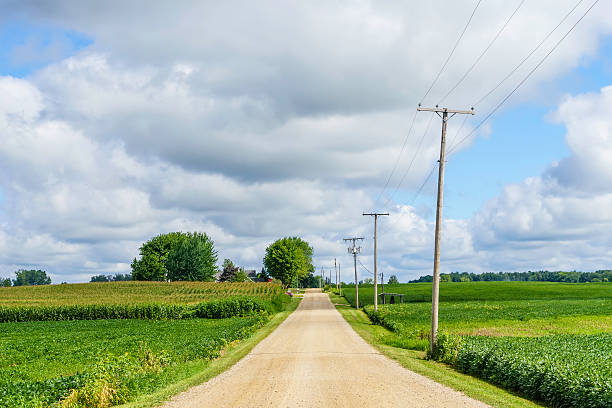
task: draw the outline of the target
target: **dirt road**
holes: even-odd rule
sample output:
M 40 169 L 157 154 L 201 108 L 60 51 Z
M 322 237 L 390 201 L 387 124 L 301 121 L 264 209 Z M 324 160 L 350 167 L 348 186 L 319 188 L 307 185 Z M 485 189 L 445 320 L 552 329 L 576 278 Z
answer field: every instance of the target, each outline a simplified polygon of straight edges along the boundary
M 223 407 L 320 407 L 485 407 L 486 405 L 405 369 L 395 362 L 383 356 L 356 334 L 332 305 L 327 294 L 309 291 L 296 311 L 234 367 L 208 382 L 180 394 L 166 404 L 166 408 Z

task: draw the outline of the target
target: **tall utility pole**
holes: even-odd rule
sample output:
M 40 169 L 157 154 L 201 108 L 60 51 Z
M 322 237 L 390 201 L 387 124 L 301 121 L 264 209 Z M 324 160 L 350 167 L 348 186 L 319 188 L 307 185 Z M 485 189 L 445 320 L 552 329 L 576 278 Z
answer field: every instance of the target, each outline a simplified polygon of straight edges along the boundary
M 434 266 L 433 275 L 432 300 L 431 327 L 431 338 L 430 349 L 432 353 L 436 346 L 437 341 L 438 323 L 439 295 L 439 279 L 440 249 L 442 214 L 444 173 L 445 161 L 445 151 L 446 137 L 447 121 L 457 114 L 475 114 L 474 109 L 468 110 L 454 110 L 446 108 L 439 108 L 436 104 L 436 108 L 422 108 L 419 103 L 418 111 L 425 111 L 434 112 L 442 118 L 442 128 L 439 167 L 436 220 L 435 231 Z M 448 116 L 449 112 L 453 115 Z
M 378 303 L 378 297 L 377 299 L 378 294 L 377 265 L 377 220 L 378 216 L 388 216 L 388 213 L 379 213 L 373 212 L 375 213 L 363 213 L 363 216 L 374 216 L 374 310 L 377 311 Z
M 356 247 L 356 241 L 365 239 L 362 237 L 354 237 L 352 238 L 345 238 L 344 241 L 352 241 L 352 247 L 348 247 L 348 253 L 353 255 L 354 259 L 355 284 L 355 304 L 357 309 L 359 309 L 359 294 L 358 289 L 357 266 L 357 254 L 361 251 L 361 247 Z

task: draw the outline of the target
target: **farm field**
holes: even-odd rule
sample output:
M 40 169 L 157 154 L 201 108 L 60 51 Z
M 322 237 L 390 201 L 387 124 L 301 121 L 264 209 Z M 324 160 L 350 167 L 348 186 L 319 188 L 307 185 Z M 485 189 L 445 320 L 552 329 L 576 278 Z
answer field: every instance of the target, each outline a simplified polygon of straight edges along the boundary
M 441 299 L 439 315 L 440 334 L 438 351 L 432 358 L 451 365 L 460 371 L 471 374 L 517 392 L 529 398 L 555 406 L 584 406 L 603 407 L 612 406 L 612 335 L 612 286 L 608 284 L 572 284 L 529 282 L 469 282 L 469 283 L 441 283 Z M 381 339 L 385 344 L 406 349 L 427 350 L 429 343 L 431 302 L 414 302 L 380 306 L 376 313 L 370 304 L 363 309 L 373 322 L 389 328 L 393 333 Z M 407 297 L 414 299 L 424 291 L 420 283 L 416 288 L 417 295 L 410 293 L 413 283 L 395 287 L 398 293 L 407 293 Z M 473 295 L 482 297 L 479 301 L 470 300 Z M 490 291 L 486 291 L 486 285 L 491 285 Z
M 112 283 L 47 286 L 44 291 L 23 289 L 38 289 L 43 287 L 5 288 L 0 292 L 2 312 L 9 317 L 13 311 L 40 311 L 29 315 L 28 321 L 0 322 L 0 407 L 96 407 L 109 406 L 129 401 L 194 375 L 235 343 L 248 337 L 269 321 L 271 315 L 285 308 L 290 300 L 278 284 L 203 284 L 143 284 L 139 282 Z M 153 311 L 144 318 L 100 319 L 92 320 L 87 316 L 61 314 L 57 311 L 76 311 L 78 315 L 93 310 L 104 312 L 131 309 Z M 16 303 L 13 288 L 22 296 L 33 294 Z M 43 305 L 42 299 L 53 299 L 52 306 Z M 138 309 L 138 303 L 145 299 L 159 303 L 145 303 Z M 146 297 L 146 288 L 151 288 L 151 296 Z M 134 293 L 134 301 L 130 303 L 129 293 Z M 180 312 L 184 314 L 169 314 L 161 311 Z M 82 293 L 83 304 L 76 303 Z M 54 299 L 55 290 L 62 295 Z M 110 299 L 120 302 L 114 305 Z
M 440 301 L 500 301 L 504 300 L 567 299 L 581 299 L 612 298 L 612 286 L 608 283 L 569 283 L 547 282 L 440 282 Z M 404 302 L 431 302 L 431 283 L 412 283 L 408 284 L 385 285 L 385 293 L 399 293 L 404 294 Z M 359 285 L 360 307 L 373 303 L 373 285 Z M 355 306 L 355 286 L 343 286 L 343 295 L 351 305 Z M 379 293 L 382 288 L 379 284 Z
M 191 304 L 205 301 L 233 296 L 253 296 L 270 299 L 283 293 L 283 289 L 280 285 L 248 282 L 244 283 L 186 282 L 160 282 L 128 281 L 126 282 L 114 282 L 29 286 L 12 287 L 8 288 L 0 287 L 0 306 L 47 306 L 103 304 L 139 304 L 152 303 Z

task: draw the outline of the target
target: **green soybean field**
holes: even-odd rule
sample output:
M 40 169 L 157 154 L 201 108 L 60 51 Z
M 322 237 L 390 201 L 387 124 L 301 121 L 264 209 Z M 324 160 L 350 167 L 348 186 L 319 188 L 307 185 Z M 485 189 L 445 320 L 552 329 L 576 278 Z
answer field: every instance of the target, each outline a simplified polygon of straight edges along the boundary
M 463 282 L 465 283 L 441 283 L 440 296 L 438 349 L 428 357 L 446 363 L 458 370 L 481 378 L 536 401 L 555 407 L 612 407 L 612 288 L 612 284 L 604 283 L 573 284 L 536 282 Z M 431 301 L 418 301 L 419 297 L 428 295 L 426 284 L 419 283 L 393 286 L 385 291 L 406 294 L 406 303 L 380 305 L 377 312 L 369 302 L 368 288 L 360 289 L 360 302 L 364 297 L 364 310 L 373 322 L 388 328 L 391 332 L 382 341 L 391 346 L 425 351 L 429 349 Z M 345 289 L 344 293 L 348 300 L 354 299 L 354 293 Z

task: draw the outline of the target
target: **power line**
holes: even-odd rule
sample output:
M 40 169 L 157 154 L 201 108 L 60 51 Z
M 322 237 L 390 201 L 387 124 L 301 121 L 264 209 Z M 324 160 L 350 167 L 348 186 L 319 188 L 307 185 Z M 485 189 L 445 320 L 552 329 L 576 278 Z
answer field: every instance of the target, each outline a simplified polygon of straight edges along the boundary
M 399 182 L 392 193 L 391 193 L 383 206 L 384 208 L 388 205 L 392 198 L 397 192 L 403 183 L 407 175 L 410 171 L 417 155 L 420 150 L 425 137 L 429 131 L 433 119 L 434 113 L 432 113 L 428 123 L 424 132 L 422 136 L 410 162 L 409 166 L 401 178 Z
M 461 125 L 457 131 L 452 139 L 449 143 L 449 152 L 451 151 L 454 146 L 454 142 L 456 138 L 460 135 L 462 130 L 466 123 L 468 118 L 468 116 L 464 116 L 464 120 L 462 121 Z
M 422 98 L 419 104 L 422 104 L 425 99 L 431 91 L 449 62 L 465 33 L 475 14 L 482 0 L 478 0 L 466 24 L 448 56 L 441 68 L 428 89 Z M 414 125 L 418 111 L 415 111 L 412 121 L 399 153 L 395 161 L 393 168 L 386 181 L 384 186 L 381 190 L 376 199 L 374 205 L 376 206 L 382 196 L 389 185 L 390 181 L 396 170 Z M 384 206 L 386 206 L 390 200 L 387 200 Z
M 562 42 L 586 16 L 599 1 L 600 0 L 595 0 L 585 12 L 561 38 L 557 42 L 553 47 L 523 79 L 516 86 L 512 91 L 495 106 L 477 126 L 457 143 L 456 147 L 457 147 L 478 130 L 501 106 L 525 83 L 530 77 L 559 46 Z M 455 148 L 448 152 L 450 155 L 455 149 Z
M 422 104 L 436 83 L 449 62 L 465 33 L 482 0 L 478 0 L 478 1 L 471 14 L 463 30 L 454 45 L 446 60 L 433 81 L 425 94 L 421 100 L 419 104 Z
M 389 175 L 383 188 L 380 192 L 375 202 L 375 207 L 378 202 L 382 196 L 386 189 L 392 177 L 396 170 L 406 145 L 411 133 L 414 126 L 418 111 L 415 110 L 414 115 L 412 119 L 411 124 L 405 138 L 400 151 L 396 159 L 395 163 L 391 172 Z
M 563 18 L 538 44 L 521 62 L 517 65 L 492 89 L 480 98 L 474 105 L 474 106 L 478 105 L 495 91 L 527 61 L 546 41 L 563 23 L 576 9 L 584 0 L 579 0 L 574 6 Z
M 516 7 L 512 13 L 506 20 L 502 27 L 501 27 L 493 38 L 470 67 L 463 75 L 458 81 L 446 94 L 441 100 L 438 104 L 442 104 L 447 97 L 454 92 L 456 88 L 460 85 L 471 72 L 484 56 L 496 41 L 518 11 L 522 6 L 526 0 L 521 0 L 517 7 Z

